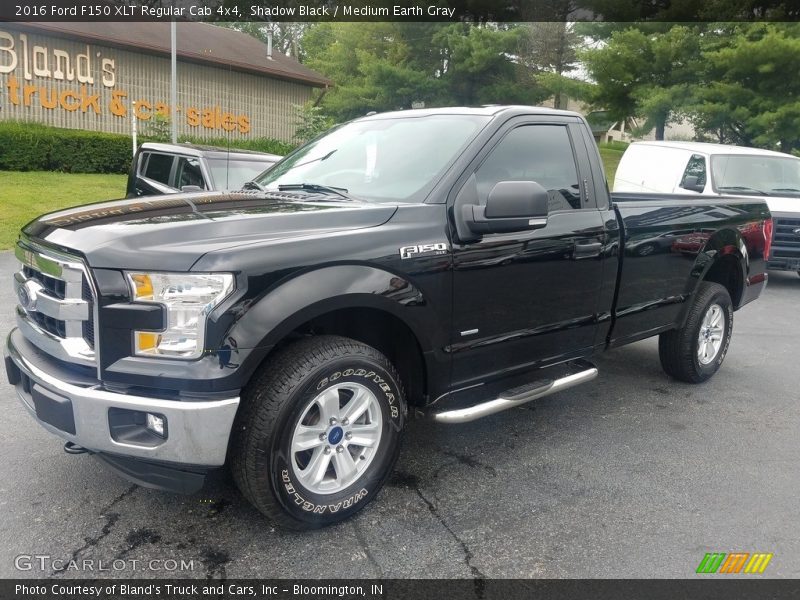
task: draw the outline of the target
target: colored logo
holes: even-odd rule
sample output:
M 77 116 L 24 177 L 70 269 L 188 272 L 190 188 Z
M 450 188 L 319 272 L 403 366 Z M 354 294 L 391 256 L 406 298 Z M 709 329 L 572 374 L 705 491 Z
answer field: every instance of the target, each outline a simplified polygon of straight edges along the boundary
M 773 553 L 757 553 L 735 552 L 733 553 L 706 553 L 696 570 L 697 574 L 736 574 L 740 573 L 753 574 L 762 574 L 773 557 Z

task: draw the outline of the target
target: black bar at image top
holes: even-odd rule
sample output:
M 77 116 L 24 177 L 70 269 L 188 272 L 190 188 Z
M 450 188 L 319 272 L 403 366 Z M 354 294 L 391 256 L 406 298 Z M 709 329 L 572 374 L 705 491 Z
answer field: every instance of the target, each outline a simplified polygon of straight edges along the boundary
M 638 0 L 623 2 L 616 0 L 414 0 L 407 2 L 391 0 L 175 0 L 168 2 L 157 0 L 100 0 L 93 2 L 78 0 L 4 0 L 0 5 L 0 21 L 32 21 L 47 22 L 70 21 L 162 21 L 177 20 L 218 21 L 273 21 L 296 22 L 335 21 L 452 21 L 485 22 L 599 21 L 622 22 L 658 21 L 667 22 L 714 21 L 797 21 L 800 16 L 800 3 L 795 0 L 719 0 L 715 2 L 685 2 Z

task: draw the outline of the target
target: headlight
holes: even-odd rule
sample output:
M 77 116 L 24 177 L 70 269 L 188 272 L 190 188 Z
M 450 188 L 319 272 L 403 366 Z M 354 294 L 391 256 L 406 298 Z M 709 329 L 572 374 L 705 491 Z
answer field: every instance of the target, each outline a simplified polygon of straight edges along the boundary
M 134 342 L 135 354 L 145 356 L 158 356 L 189 359 L 203 355 L 206 319 L 211 310 L 232 292 L 234 285 L 233 274 L 140 273 L 127 271 L 126 275 L 131 287 L 134 301 L 159 303 L 165 306 L 167 314 L 167 328 L 161 333 L 134 331 Z

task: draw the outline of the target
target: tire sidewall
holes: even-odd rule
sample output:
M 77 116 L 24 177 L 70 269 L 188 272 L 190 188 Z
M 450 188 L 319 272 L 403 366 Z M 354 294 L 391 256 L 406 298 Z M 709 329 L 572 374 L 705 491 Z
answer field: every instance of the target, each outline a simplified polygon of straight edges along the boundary
M 285 405 L 285 411 L 276 424 L 276 435 L 272 437 L 272 446 L 269 450 L 269 474 L 272 490 L 284 510 L 294 518 L 312 527 L 321 527 L 346 518 L 356 512 L 378 493 L 393 467 L 397 457 L 405 415 L 401 389 L 393 375 L 378 362 L 364 355 L 337 358 L 311 371 L 293 391 Z M 317 494 L 305 488 L 298 480 L 292 467 L 291 440 L 296 426 L 311 401 L 318 395 L 332 386 L 348 382 L 357 383 L 366 387 L 374 394 L 380 404 L 382 416 L 382 431 L 378 452 L 359 479 L 345 489 L 333 494 Z
M 704 380 L 709 378 L 718 371 L 726 356 L 730 345 L 733 329 L 733 305 L 727 293 L 717 292 L 707 301 L 699 314 L 699 318 L 692 329 L 692 357 L 696 371 Z M 706 313 L 713 304 L 717 304 L 722 308 L 724 320 L 723 343 L 716 357 L 709 363 L 705 365 L 701 363 L 697 354 L 700 330 Z

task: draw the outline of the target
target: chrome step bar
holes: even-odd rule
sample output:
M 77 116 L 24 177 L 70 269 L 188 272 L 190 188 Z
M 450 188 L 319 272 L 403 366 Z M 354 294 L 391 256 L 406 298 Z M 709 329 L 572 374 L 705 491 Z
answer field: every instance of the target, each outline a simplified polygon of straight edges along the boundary
M 467 408 L 448 410 L 432 414 L 430 418 L 439 423 L 454 424 L 470 422 L 526 403 L 576 386 L 592 380 L 598 375 L 598 369 L 586 361 L 579 361 L 582 370 L 554 380 L 530 384 L 532 389 L 526 392 L 520 392 L 525 386 L 504 392 L 497 398 Z

